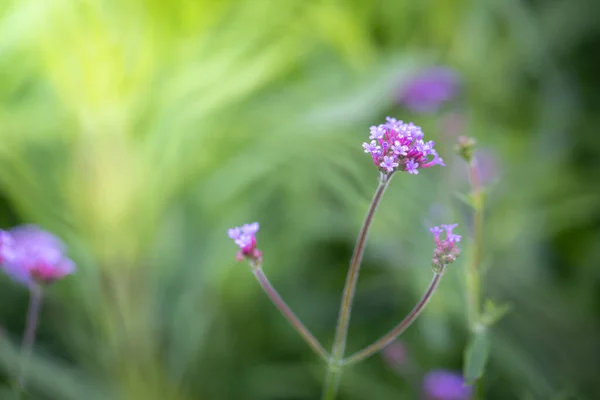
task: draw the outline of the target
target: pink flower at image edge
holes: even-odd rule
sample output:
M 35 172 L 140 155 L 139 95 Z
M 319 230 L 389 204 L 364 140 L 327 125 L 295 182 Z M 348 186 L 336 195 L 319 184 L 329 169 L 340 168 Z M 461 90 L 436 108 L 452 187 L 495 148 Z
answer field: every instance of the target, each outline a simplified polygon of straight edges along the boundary
M 0 232 L 0 261 L 4 272 L 16 281 L 26 284 L 34 283 L 48 284 L 74 273 L 76 269 L 74 262 L 65 255 L 66 247 L 58 237 L 34 225 L 22 225 L 9 230 Z

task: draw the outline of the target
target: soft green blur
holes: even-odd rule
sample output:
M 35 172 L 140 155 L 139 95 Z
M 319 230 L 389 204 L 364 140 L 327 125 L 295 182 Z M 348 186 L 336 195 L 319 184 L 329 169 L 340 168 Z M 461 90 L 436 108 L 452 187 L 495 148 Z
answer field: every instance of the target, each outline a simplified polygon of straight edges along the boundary
M 495 159 L 495 175 L 487 193 L 484 266 L 486 294 L 514 308 L 493 330 L 493 349 L 484 381 L 488 399 L 596 399 L 600 394 L 598 379 L 600 254 L 597 131 L 598 78 L 590 64 L 596 25 L 593 0 L 530 2 L 514 0 L 0 0 L 0 228 L 32 221 L 66 239 L 80 271 L 50 289 L 45 303 L 30 381 L 31 399 L 237 400 L 318 399 L 324 372 L 322 365 L 261 292 L 246 265 L 234 262 L 236 250 L 225 229 L 247 222 L 260 221 L 259 246 L 264 252 L 264 270 L 287 301 L 325 346 L 330 348 L 343 283 L 354 240 L 377 181 L 377 171 L 360 146 L 370 127 L 389 115 L 421 125 L 448 165 L 423 171 L 418 176 L 397 173 L 378 213 L 368 244 L 350 331 L 349 352 L 364 347 L 397 323 L 421 294 L 430 279 L 433 243 L 427 227 L 457 221 L 468 249 L 471 214 L 459 196 L 468 190 L 464 164 L 452 154 L 457 135 L 448 128 L 452 117 L 463 115 L 465 126 L 459 133 L 476 137 L 484 153 Z M 422 374 L 433 368 L 460 370 L 467 337 L 463 273 L 466 257 L 452 266 L 426 312 L 402 338 L 411 357 L 402 374 L 378 356 L 346 372 L 342 387 L 342 399 L 417 399 Z M 443 111 L 429 115 L 412 114 L 396 102 L 397 93 L 412 73 L 427 65 L 450 65 L 462 74 L 465 92 Z M 14 369 L 27 306 L 27 291 L 2 276 L 0 280 L 0 322 L 2 331 L 0 399 L 10 399 L 9 378 Z

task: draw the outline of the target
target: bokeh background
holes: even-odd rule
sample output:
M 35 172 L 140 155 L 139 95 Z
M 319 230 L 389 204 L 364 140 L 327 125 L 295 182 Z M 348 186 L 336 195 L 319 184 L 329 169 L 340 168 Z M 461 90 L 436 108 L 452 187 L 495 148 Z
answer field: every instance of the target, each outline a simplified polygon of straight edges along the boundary
M 227 227 L 260 220 L 259 247 L 264 251 L 265 271 L 292 307 L 327 347 L 331 345 L 339 300 L 352 247 L 377 180 L 377 171 L 361 147 L 371 125 L 381 123 L 386 115 L 416 122 L 435 142 L 448 167 L 396 176 L 377 216 L 367 249 L 351 326 L 349 351 L 364 347 L 396 323 L 412 306 L 429 282 L 432 241 L 427 227 L 457 221 L 468 250 L 470 213 L 460 196 L 469 190 L 465 166 L 452 152 L 459 133 L 475 137 L 489 173 L 485 231 L 485 292 L 500 303 L 511 302 L 513 310 L 494 327 L 491 356 L 484 381 L 487 399 L 600 399 L 600 233 L 599 146 L 600 104 L 598 3 L 594 0 L 344 0 L 1 0 L 0 9 L 0 228 L 35 222 L 66 240 L 79 273 L 53 286 L 45 302 L 30 381 L 31 399 L 207 399 L 318 399 L 325 369 L 262 293 L 245 264 L 235 262 L 235 247 L 226 234 Z M 465 258 L 449 269 L 441 288 L 422 317 L 403 337 L 400 361 L 377 356 L 345 373 L 342 399 L 418 399 L 423 373 L 438 368 L 460 371 L 467 337 L 464 286 Z M 9 378 L 23 328 L 28 297 L 26 290 L 3 275 L 0 279 L 1 399 L 10 399 Z M 425 113 L 412 110 L 398 98 L 416 74 L 431 66 L 451 67 L 460 78 L 460 89 L 440 109 Z

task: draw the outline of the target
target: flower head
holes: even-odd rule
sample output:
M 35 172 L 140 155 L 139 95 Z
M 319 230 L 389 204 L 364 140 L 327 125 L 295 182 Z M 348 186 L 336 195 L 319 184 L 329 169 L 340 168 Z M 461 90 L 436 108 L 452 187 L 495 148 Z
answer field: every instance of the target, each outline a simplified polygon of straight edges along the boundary
M 460 80 L 458 74 L 450 68 L 436 67 L 427 69 L 412 78 L 400 94 L 398 100 L 406 106 L 410 110 L 415 112 L 428 113 L 437 111 L 442 105 L 456 96 L 459 90 L 460 84 Z
M 364 152 L 370 154 L 375 164 L 382 172 L 389 173 L 398 170 L 402 170 L 414 175 L 418 174 L 418 169 L 427 168 L 436 165 L 444 165 L 443 161 L 438 155 L 434 147 L 435 143 L 432 141 L 423 141 L 424 135 L 420 127 L 410 123 L 406 123 L 387 116 L 386 123 L 370 127 L 370 142 L 364 142 L 362 145 Z
M 450 371 L 442 370 L 433 370 L 426 375 L 423 382 L 423 386 L 424 398 L 427 400 L 469 400 L 472 394 L 472 390 L 470 386 L 465 385 L 463 377 L 459 374 Z
M 457 224 L 453 224 L 451 225 L 441 225 L 441 227 L 437 227 L 430 228 L 430 232 L 433 234 L 436 245 L 433 256 L 432 264 L 435 272 L 440 272 L 445 266 L 454 262 L 460 254 L 460 249 L 455 245 L 461 241 L 461 236 L 453 233 L 453 229 L 459 225 Z M 441 238 L 443 233 L 445 233 L 445 238 Z
M 76 268 L 74 262 L 65 255 L 66 247 L 62 241 L 52 234 L 34 225 L 24 225 L 12 229 L 7 233 L 12 239 L 12 254 L 9 259 L 5 260 L 3 267 L 4 271 L 15 280 L 25 284 L 37 283 L 42 284 L 49 284 L 75 272 Z
M 255 236 L 259 229 L 259 222 L 255 222 L 250 224 L 246 224 L 240 227 L 235 227 L 228 230 L 228 235 L 240 249 L 236 257 L 239 262 L 245 258 L 247 258 L 254 261 L 261 262 L 262 252 L 256 248 L 256 240 Z

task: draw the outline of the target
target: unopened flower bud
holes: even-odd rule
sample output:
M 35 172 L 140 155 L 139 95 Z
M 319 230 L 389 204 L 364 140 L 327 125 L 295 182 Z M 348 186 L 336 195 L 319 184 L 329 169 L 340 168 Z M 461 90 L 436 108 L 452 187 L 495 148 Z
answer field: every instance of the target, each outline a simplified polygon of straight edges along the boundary
M 464 136 L 460 136 L 457 143 L 456 150 L 460 157 L 462 157 L 467 163 L 471 162 L 473 158 L 473 154 L 475 150 L 476 142 L 474 138 Z

